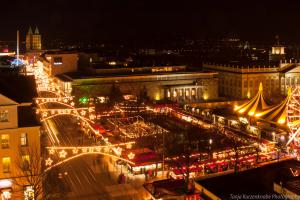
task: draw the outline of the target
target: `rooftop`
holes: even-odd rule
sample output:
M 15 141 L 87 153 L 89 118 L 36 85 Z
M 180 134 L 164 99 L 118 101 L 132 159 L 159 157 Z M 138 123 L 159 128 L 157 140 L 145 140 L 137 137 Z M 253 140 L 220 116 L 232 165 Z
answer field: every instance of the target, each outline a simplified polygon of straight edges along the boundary
M 70 79 L 76 79 L 95 78 L 100 78 L 119 77 L 138 76 L 145 76 L 164 75 L 176 75 L 183 74 L 181 75 L 188 74 L 192 74 L 201 73 L 204 75 L 217 75 L 217 73 L 216 72 L 212 72 L 194 71 L 189 71 L 171 72 L 165 72 L 147 73 L 139 71 L 129 72 L 110 73 L 104 74 L 97 74 L 79 71 L 76 72 L 69 72 L 62 75 L 67 77 Z
M 172 197 L 172 199 L 178 199 L 180 195 L 181 196 L 186 195 L 185 181 L 182 179 L 175 180 L 171 179 L 163 179 L 165 180 L 161 180 L 150 183 L 146 183 L 144 186 L 154 197 L 158 199 L 161 198 L 168 198 Z M 194 192 L 190 193 L 193 194 L 193 193 Z

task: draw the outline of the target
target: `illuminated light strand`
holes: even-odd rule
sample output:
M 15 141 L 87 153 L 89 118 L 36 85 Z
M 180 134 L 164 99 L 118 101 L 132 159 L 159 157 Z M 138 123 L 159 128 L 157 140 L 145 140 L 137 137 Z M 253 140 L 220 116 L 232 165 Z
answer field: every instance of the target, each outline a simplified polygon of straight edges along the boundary
M 90 146 L 76 146 L 68 147 L 70 146 L 66 147 L 59 146 L 51 147 L 45 147 L 46 149 L 61 150 L 71 150 L 75 148 L 79 148 L 77 149 L 84 148 L 88 148 L 93 147 L 91 148 L 95 148 L 99 147 L 97 148 L 113 147 L 125 146 L 135 144 L 135 142 L 133 141 L 129 142 L 116 144 L 106 145 Z
M 74 107 L 68 104 L 61 102 L 41 102 L 43 103 L 39 103 L 39 107 L 40 106 L 44 104 L 51 103 L 56 103 L 69 107 L 73 109 L 76 109 Z
M 43 122 L 54 117 L 64 115 L 68 115 L 78 117 L 80 118 L 89 124 L 88 122 L 94 123 L 93 121 L 89 119 L 84 117 L 77 114 L 67 113 L 62 113 L 60 114 L 56 114 L 49 116 L 45 118 L 43 118 L 42 117 L 41 122 Z M 94 131 L 95 133 L 95 130 Z
M 78 108 L 68 108 L 64 109 L 50 108 L 44 108 L 36 109 L 42 112 L 43 111 L 53 111 L 68 110 L 72 111 L 75 110 L 73 111 L 78 110 L 90 110 L 90 108 L 88 107 L 82 107 Z M 92 111 L 94 110 L 90 111 L 88 112 L 94 112 Z
M 59 161 L 59 162 L 51 166 L 44 170 L 46 171 L 46 172 L 53 168 L 66 162 L 79 157 L 84 155 L 99 154 L 101 155 L 113 157 L 113 158 L 121 160 L 133 165 L 135 164 L 135 163 L 131 161 L 121 157 L 115 156 L 116 155 L 100 152 L 88 152 L 86 153 L 81 153 L 65 159 L 63 161 Z

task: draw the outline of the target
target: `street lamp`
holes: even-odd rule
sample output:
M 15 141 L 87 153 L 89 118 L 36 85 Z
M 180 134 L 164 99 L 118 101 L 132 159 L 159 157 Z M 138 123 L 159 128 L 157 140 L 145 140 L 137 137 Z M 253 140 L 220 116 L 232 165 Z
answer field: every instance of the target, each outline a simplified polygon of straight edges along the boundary
M 213 141 L 211 140 L 213 139 L 209 139 L 209 156 L 211 160 L 213 157 L 211 153 L 211 146 Z
M 275 143 L 275 134 L 276 136 L 275 132 L 272 132 L 272 139 Z

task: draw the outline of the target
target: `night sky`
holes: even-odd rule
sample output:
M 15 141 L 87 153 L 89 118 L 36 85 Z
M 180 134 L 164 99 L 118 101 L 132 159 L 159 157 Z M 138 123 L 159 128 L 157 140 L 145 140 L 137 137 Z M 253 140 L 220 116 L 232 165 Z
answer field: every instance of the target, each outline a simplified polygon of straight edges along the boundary
M 55 0 L 37 1 L 23 0 L 21 1 L 9 1 L 1 2 L 1 23 L 0 40 L 15 40 L 15 30 L 19 29 L 23 35 L 27 32 L 29 25 L 38 26 L 45 40 L 50 41 L 54 39 L 60 39 L 68 41 L 142 41 L 160 39 L 170 39 L 184 37 L 195 39 L 219 37 L 232 33 L 236 33 L 243 39 L 251 41 L 273 41 L 275 35 L 280 35 L 281 40 L 300 43 L 300 1 L 275 1 L 221 1 L 201 1 L 203 0 L 193 1 L 186 0 L 180 1 L 154 0 L 150 1 L 102 0 L 76 0 L 72 1 L 68 0 Z

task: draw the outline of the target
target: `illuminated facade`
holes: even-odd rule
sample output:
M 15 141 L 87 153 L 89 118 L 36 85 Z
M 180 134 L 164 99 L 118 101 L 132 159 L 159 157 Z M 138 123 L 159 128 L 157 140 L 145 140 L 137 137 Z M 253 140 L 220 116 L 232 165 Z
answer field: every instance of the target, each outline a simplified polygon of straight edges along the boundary
M 258 91 L 259 83 L 262 82 L 264 89 L 264 93 L 267 97 L 274 96 L 282 95 L 286 95 L 289 87 L 292 87 L 300 84 L 300 65 L 299 61 L 282 61 L 279 65 L 271 66 L 243 66 L 232 64 L 203 63 L 203 68 L 207 70 L 219 72 L 219 87 L 220 95 L 223 96 L 237 98 L 250 98 L 254 96 Z
M 65 52 L 61 51 L 57 52 L 53 51 L 48 51 L 50 52 L 45 52 L 44 56 L 40 58 L 41 63 L 42 61 L 44 71 L 50 76 L 54 76 L 68 72 L 73 72 L 77 71 L 78 54 L 74 52 Z
M 218 73 L 190 72 L 175 72 L 171 73 L 167 73 L 125 74 L 120 73 L 120 74 L 96 76 L 82 77 L 78 76 L 79 73 L 74 74 L 70 73 L 61 75 L 56 77 L 57 82 L 61 88 L 67 88 L 71 87 L 71 93 L 76 97 L 81 97 L 86 96 L 91 97 L 106 96 L 110 96 L 114 84 L 118 86 L 122 94 L 126 95 L 130 94 L 139 97 L 143 94 L 152 100 L 160 100 L 167 99 L 176 102 L 191 102 L 204 101 L 218 98 Z
M 40 126 L 35 117 L 35 114 L 31 106 L 30 97 L 26 99 L 20 98 L 14 98 L 14 95 L 8 90 L 4 89 L 3 83 L 0 83 L 0 157 L 0 194 L 3 199 L 29 199 L 30 195 L 32 195 L 32 186 L 28 181 L 28 175 L 22 169 L 23 163 L 25 167 L 25 162 L 32 162 L 34 158 L 38 157 L 35 161 L 39 162 L 40 156 Z M 29 154 L 28 151 L 33 148 L 37 155 Z M 26 93 L 26 95 L 31 96 L 31 94 Z M 11 85 L 15 84 L 9 83 Z
M 39 134 L 40 126 L 36 124 L 25 124 L 19 121 L 25 118 L 19 115 L 27 115 L 27 113 L 23 113 L 28 111 L 32 108 L 28 106 L 23 106 L 4 96 L 0 94 L 0 135 L 1 139 L 0 160 L 0 184 L 1 194 L 4 195 L 5 191 L 7 196 L 11 196 L 11 199 L 25 199 L 24 194 L 25 196 L 22 186 L 14 184 L 16 178 L 9 178 L 12 177 L 20 177 L 23 173 L 17 165 L 20 156 L 27 156 L 29 161 L 31 155 L 20 155 L 20 149 L 32 148 L 29 146 L 34 144 L 34 147 L 39 147 Z M 22 179 L 24 180 L 20 179 L 17 181 L 24 183 L 24 187 L 29 186 L 29 183 L 26 183 L 26 178 Z M 41 150 L 37 149 L 38 153 Z M 5 182 L 5 186 L 3 185 Z
M 37 27 L 36 26 L 34 33 L 31 28 L 32 27 L 30 27 L 26 36 L 26 49 L 27 51 L 36 50 L 41 50 L 42 48 L 41 40 L 41 36 Z

